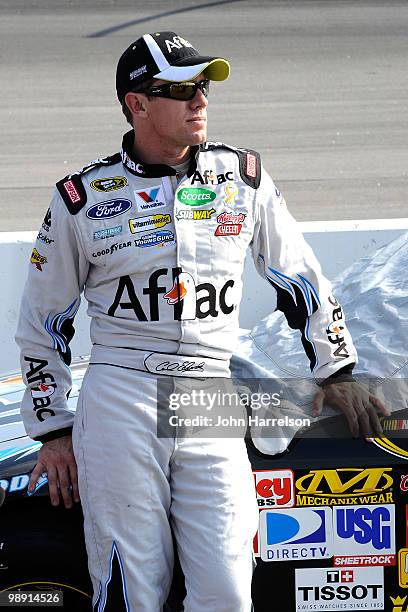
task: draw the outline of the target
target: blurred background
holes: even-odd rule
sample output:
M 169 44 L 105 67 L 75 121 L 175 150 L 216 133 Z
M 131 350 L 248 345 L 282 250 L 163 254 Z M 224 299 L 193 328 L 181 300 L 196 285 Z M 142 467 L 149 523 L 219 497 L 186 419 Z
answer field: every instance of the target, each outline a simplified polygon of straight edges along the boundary
M 151 0 L 144 2 L 137 0 L 0 0 L 0 71 L 1 93 L 0 120 L 0 231 L 34 230 L 40 225 L 56 181 L 95 158 L 118 152 L 122 134 L 128 128 L 116 98 L 114 78 L 117 60 L 124 49 L 143 33 L 171 29 L 188 39 L 201 53 L 225 56 L 232 64 L 231 80 L 211 86 L 209 113 L 209 139 L 257 149 L 262 155 L 264 164 L 285 196 L 290 209 L 300 221 L 407 217 L 408 121 L 407 110 L 408 4 L 405 0 L 381 2 L 373 0 Z

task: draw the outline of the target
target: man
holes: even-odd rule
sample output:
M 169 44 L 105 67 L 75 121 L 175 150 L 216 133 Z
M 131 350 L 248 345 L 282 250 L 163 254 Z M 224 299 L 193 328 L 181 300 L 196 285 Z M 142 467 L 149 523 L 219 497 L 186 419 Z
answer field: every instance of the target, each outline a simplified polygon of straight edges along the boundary
M 30 491 L 41 473 L 47 471 L 52 504 L 57 505 L 61 496 L 67 508 L 81 495 L 90 572 L 94 588 L 94 610 L 130 610 L 151 612 L 161 610 L 169 589 L 173 559 L 171 523 L 186 581 L 186 611 L 244 612 L 250 609 L 251 542 L 257 527 L 257 511 L 250 468 L 243 439 L 196 439 L 174 435 L 160 439 L 157 435 L 157 382 L 167 377 L 228 378 L 229 361 L 236 337 L 246 247 L 251 246 L 258 270 L 277 291 L 277 307 L 284 312 L 291 327 L 298 328 L 315 378 L 331 384 L 317 395 L 315 410 L 320 411 L 324 394 L 344 411 L 354 432 L 368 432 L 369 420 L 377 427 L 375 410 L 356 391 L 349 375 L 357 358 L 340 306 L 311 251 L 302 238 L 282 196 L 262 167 L 258 153 L 206 141 L 209 81 L 227 79 L 230 68 L 225 59 L 200 55 L 188 41 L 172 32 L 158 32 L 141 37 L 124 52 L 117 65 L 117 96 L 133 129 L 124 136 L 121 153 L 91 163 L 81 171 L 59 181 L 31 257 L 31 267 L 22 303 L 17 339 L 21 347 L 23 374 L 28 386 L 21 409 L 29 436 L 44 443 L 30 481 Z M 71 435 L 73 416 L 65 406 L 71 383 L 69 368 L 73 322 L 83 288 L 88 301 L 93 347 L 88 370 L 84 380 L 74 424 L 74 460 Z

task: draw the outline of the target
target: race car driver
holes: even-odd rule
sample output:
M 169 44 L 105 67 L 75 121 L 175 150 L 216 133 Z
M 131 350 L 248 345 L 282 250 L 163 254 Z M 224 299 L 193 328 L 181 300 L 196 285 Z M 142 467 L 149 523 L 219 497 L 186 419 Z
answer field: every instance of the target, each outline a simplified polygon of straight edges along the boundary
M 59 181 L 31 255 L 29 275 L 22 302 L 17 340 L 21 348 L 22 369 L 27 388 L 21 409 L 28 434 L 43 443 L 30 483 L 30 491 L 41 473 L 47 471 L 52 504 L 82 500 L 89 567 L 94 589 L 93 610 L 129 610 L 149 612 L 161 610 L 169 589 L 173 560 L 172 527 L 186 581 L 185 611 L 250 611 L 251 545 L 258 518 L 250 467 L 243 438 L 184 437 L 176 430 L 164 438 L 157 435 L 157 390 L 159 382 L 170 377 L 177 385 L 184 380 L 229 379 L 229 359 L 236 343 L 244 257 L 250 245 L 258 271 L 277 292 L 277 307 L 284 312 L 290 326 L 298 329 L 315 379 L 332 383 L 318 393 L 315 408 L 319 412 L 324 394 L 343 410 L 355 431 L 378 418 L 368 401 L 363 402 L 349 376 L 357 357 L 341 308 L 308 245 L 304 241 L 279 191 L 263 167 L 257 152 L 206 141 L 209 83 L 227 79 L 231 67 L 225 59 L 200 55 L 185 38 L 168 31 L 144 35 L 129 46 L 118 61 L 116 80 L 117 96 L 133 129 L 124 135 L 121 152 L 96 161 Z M 92 351 L 75 418 L 65 405 L 71 384 L 69 366 L 74 317 L 84 290 L 91 322 Z

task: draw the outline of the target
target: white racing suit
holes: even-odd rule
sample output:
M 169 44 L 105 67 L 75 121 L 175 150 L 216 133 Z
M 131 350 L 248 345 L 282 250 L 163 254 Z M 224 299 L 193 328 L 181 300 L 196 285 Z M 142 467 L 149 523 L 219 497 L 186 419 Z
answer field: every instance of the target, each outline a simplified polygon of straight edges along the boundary
M 95 610 L 160 611 L 168 591 L 173 557 L 169 520 L 173 528 L 187 585 L 186 610 L 197 612 L 206 610 L 238 612 L 250 609 L 251 540 L 256 529 L 257 511 L 244 440 L 240 438 L 226 440 L 171 436 L 159 439 L 156 434 L 156 381 L 163 377 L 229 377 L 229 360 L 236 342 L 244 258 L 250 245 L 257 269 L 277 291 L 277 308 L 283 311 L 291 327 L 298 328 L 313 374 L 319 380 L 350 372 L 357 357 L 339 305 L 310 248 L 303 239 L 280 193 L 262 167 L 258 153 L 210 142 L 193 149 L 188 171 L 177 183 L 175 170 L 165 165 L 146 165 L 132 155 L 133 131 L 124 136 L 122 152 L 97 161 L 59 182 L 30 258 L 30 270 L 22 302 L 17 340 L 21 348 L 22 371 L 27 387 L 21 410 L 28 435 L 43 442 L 71 432 L 74 418 L 65 402 L 71 386 L 69 343 L 73 335 L 73 321 L 83 291 L 88 302 L 93 346 L 74 425 L 74 448 L 77 462 Z

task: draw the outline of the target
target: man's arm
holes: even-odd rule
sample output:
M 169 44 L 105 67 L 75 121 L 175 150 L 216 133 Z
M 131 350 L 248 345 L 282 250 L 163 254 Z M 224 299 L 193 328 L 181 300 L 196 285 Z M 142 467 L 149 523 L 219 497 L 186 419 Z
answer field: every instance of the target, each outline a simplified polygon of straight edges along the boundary
M 87 274 L 89 265 L 84 255 L 72 215 L 68 211 L 57 190 L 39 232 L 30 259 L 28 276 L 22 298 L 16 340 L 20 347 L 23 379 L 27 387 L 22 402 L 21 411 L 26 431 L 31 438 L 43 442 L 37 465 L 31 477 L 30 486 L 31 491 L 41 472 L 47 471 L 51 500 L 55 501 L 59 499 L 58 487 L 67 504 L 67 487 L 71 487 L 77 499 L 76 468 L 72 452 L 71 434 L 74 415 L 68 410 L 67 401 L 72 382 L 69 366 L 71 359 L 69 344 L 74 334 L 73 321 L 80 303 L 80 296 Z
M 341 305 L 333 295 L 331 284 L 323 274 L 320 265 L 300 231 L 298 225 L 288 210 L 284 199 L 267 173 L 263 169 L 261 182 L 257 192 L 256 221 L 252 250 L 255 263 L 259 273 L 275 288 L 277 295 L 277 308 L 283 312 L 291 328 L 300 330 L 302 343 L 310 364 L 310 368 L 316 380 L 323 387 L 316 396 L 314 404 L 314 416 L 320 415 L 324 398 L 344 412 L 353 436 L 358 434 L 359 426 L 364 435 L 380 432 L 381 428 L 374 405 L 385 415 L 388 411 L 379 400 L 362 391 L 362 387 L 353 381 L 352 371 L 357 359 L 357 354 L 347 327 Z

